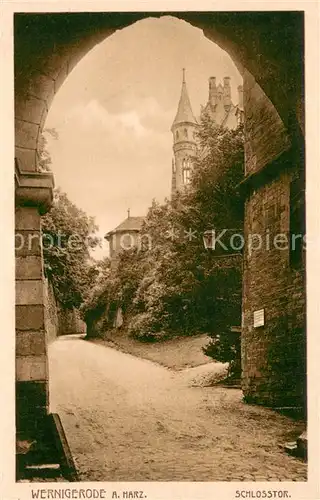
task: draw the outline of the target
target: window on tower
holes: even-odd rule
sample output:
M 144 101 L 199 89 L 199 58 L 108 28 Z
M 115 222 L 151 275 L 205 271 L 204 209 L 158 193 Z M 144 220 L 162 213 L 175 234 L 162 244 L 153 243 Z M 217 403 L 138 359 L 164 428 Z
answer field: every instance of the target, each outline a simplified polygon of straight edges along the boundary
M 184 130 L 184 136 L 187 137 L 188 137 L 188 132 L 186 128 Z
M 176 131 L 176 138 L 178 141 L 179 137 L 179 133 L 180 132 Z
M 186 185 L 190 184 L 191 170 L 190 160 L 189 158 L 187 159 L 183 159 L 182 166 L 183 184 Z
M 183 171 L 183 184 L 187 185 L 190 184 L 190 170 L 189 168 L 185 168 Z

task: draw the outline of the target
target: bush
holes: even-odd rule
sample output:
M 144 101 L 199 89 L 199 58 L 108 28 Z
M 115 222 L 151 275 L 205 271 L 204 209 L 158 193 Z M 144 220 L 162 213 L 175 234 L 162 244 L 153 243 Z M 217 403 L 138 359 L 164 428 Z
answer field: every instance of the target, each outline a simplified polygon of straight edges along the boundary
M 136 315 L 131 318 L 128 324 L 128 331 L 130 336 L 138 340 L 145 342 L 155 342 L 160 340 L 164 340 L 167 336 L 164 331 L 157 331 L 155 327 L 154 320 L 153 316 L 149 312 L 145 312 Z
M 228 376 L 234 378 L 241 378 L 241 337 L 240 333 L 234 332 L 228 330 L 226 331 L 215 335 L 210 333 L 211 340 L 208 345 L 203 348 L 204 353 L 217 361 L 229 363 Z
M 92 293 L 82 305 L 80 309 L 81 315 L 87 326 L 87 333 L 88 337 L 102 336 L 103 332 L 112 326 L 116 310 L 114 301 L 110 299 L 113 297 L 113 288 L 110 283 L 110 280 L 106 280 L 103 286 L 98 286 L 92 290 Z

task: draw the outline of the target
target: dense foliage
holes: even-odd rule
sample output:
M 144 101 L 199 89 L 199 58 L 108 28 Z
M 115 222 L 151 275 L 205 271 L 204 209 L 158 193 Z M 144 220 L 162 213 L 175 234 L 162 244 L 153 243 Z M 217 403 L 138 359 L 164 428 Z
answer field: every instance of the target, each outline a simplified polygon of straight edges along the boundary
M 55 295 L 61 306 L 65 308 L 79 308 L 87 296 L 99 273 L 98 269 L 90 257 L 90 250 L 98 245 L 99 239 L 95 234 L 97 228 L 92 217 L 88 216 L 68 199 L 67 195 L 57 188 L 54 193 L 54 199 L 52 208 L 42 219 L 43 247 L 45 274 L 52 283 Z

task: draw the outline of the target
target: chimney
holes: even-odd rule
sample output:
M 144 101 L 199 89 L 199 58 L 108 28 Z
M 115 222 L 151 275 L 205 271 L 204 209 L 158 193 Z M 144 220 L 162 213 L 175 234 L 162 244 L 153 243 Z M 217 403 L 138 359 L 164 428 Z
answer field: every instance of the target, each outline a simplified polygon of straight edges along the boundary
M 224 87 L 230 87 L 230 77 L 226 76 L 228 77 L 224 77 Z
M 231 103 L 231 90 L 230 81 L 230 77 L 224 77 L 223 81 L 224 83 L 224 105 L 229 106 Z
M 209 80 L 209 103 L 213 105 L 217 104 L 216 103 L 217 90 L 216 83 L 216 77 L 210 77 Z
M 241 110 L 243 110 L 243 87 L 244 86 L 240 85 L 238 87 L 238 105 Z

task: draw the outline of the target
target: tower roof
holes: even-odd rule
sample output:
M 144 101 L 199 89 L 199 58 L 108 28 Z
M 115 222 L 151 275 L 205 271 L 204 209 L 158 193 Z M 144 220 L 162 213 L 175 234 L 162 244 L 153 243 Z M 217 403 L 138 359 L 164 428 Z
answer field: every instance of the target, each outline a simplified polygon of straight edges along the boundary
M 180 98 L 176 115 L 174 120 L 172 126 L 185 122 L 194 123 L 196 124 L 197 122 L 192 110 L 190 101 L 187 89 L 185 78 L 185 69 L 183 69 L 183 78 Z
M 142 228 L 145 217 L 141 216 L 139 216 L 133 217 L 129 215 L 127 218 L 114 229 L 108 232 L 105 236 L 106 240 L 107 239 L 112 235 L 116 233 L 129 232 L 139 232 Z

